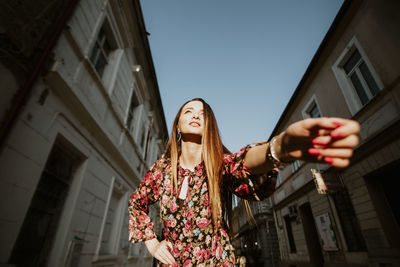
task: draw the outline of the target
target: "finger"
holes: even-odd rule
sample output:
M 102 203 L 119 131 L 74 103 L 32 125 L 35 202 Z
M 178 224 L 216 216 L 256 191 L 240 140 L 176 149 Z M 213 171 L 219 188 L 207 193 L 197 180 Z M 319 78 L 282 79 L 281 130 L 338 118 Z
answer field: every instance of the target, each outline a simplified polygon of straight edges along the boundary
M 157 254 L 157 259 L 161 261 L 162 263 L 167 265 L 171 265 L 171 264 L 168 259 L 167 255 L 162 251 L 160 250 Z
M 332 129 L 318 129 L 317 134 L 315 135 L 320 136 L 330 136 L 330 134 L 332 131 Z
M 311 136 L 319 136 L 330 135 L 335 138 L 339 138 L 347 136 L 353 134 L 358 134 L 360 129 L 359 123 L 357 121 L 333 117 L 328 118 L 313 118 L 307 119 L 302 121 L 305 128 L 310 132 Z
M 334 138 L 338 139 L 346 137 L 351 135 L 355 135 L 359 133 L 360 129 L 360 127 L 359 123 L 353 120 L 349 120 L 341 126 L 339 127 L 338 127 L 329 134 Z
M 159 253 L 156 253 L 156 255 L 154 257 L 158 260 L 164 264 L 168 265 L 168 263 L 165 257 Z
M 324 160 L 324 162 L 329 164 L 335 167 L 340 168 L 344 168 L 348 166 L 349 166 L 350 162 L 351 161 L 347 158 L 337 158 L 325 157 Z
M 163 255 L 166 259 L 168 261 L 168 265 L 169 264 L 173 265 L 171 264 L 175 263 L 175 260 L 170 252 L 168 251 L 166 246 L 164 245 L 161 249 L 161 251 Z
M 154 256 L 156 258 L 164 264 L 170 264 L 168 258 L 168 254 L 167 254 L 164 252 L 165 248 L 165 240 L 159 243 L 158 243 L 155 249 Z
M 303 123 L 303 127 L 310 130 L 315 129 L 324 128 L 322 129 L 332 130 L 339 127 L 344 125 L 347 120 L 345 119 L 333 117 L 322 117 L 320 118 L 309 118 L 302 121 Z
M 149 249 L 150 254 L 154 257 L 155 257 L 155 255 L 161 243 L 157 241 L 157 244 L 152 248 L 151 249 L 150 251 Z
M 308 152 L 308 154 L 313 156 L 330 157 L 350 158 L 353 154 L 353 149 L 349 148 L 333 148 L 327 147 L 329 148 L 309 148 L 307 152 Z
M 312 144 L 316 147 L 327 147 L 325 146 L 334 147 L 352 147 L 352 148 L 357 146 L 359 142 L 359 137 L 356 135 L 352 135 L 339 139 L 335 139 L 330 136 L 320 136 L 313 139 L 311 140 Z
M 314 146 L 325 146 L 329 144 L 331 142 L 332 138 L 330 135 L 326 135 L 328 136 L 319 136 L 315 138 L 311 141 Z
M 359 137 L 356 135 L 351 135 L 341 139 L 333 139 L 333 142 L 329 143 L 328 145 L 329 147 L 338 148 L 352 148 L 356 147 L 359 143 Z
M 162 243 L 162 245 L 167 252 L 172 255 L 173 247 L 172 243 L 166 240 L 164 240 L 160 243 Z

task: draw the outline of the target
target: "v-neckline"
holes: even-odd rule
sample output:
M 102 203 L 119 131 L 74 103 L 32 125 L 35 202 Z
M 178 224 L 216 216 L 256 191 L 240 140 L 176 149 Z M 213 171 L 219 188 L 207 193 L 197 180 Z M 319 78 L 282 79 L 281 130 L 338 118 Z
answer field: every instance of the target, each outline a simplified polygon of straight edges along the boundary
M 179 168 L 183 170 L 183 172 L 189 171 L 191 173 L 196 173 L 196 169 L 197 170 L 202 167 L 203 163 L 203 161 L 202 161 L 194 166 L 193 170 L 191 170 L 191 169 L 181 165 L 180 161 L 178 159 L 178 170 L 179 172 Z

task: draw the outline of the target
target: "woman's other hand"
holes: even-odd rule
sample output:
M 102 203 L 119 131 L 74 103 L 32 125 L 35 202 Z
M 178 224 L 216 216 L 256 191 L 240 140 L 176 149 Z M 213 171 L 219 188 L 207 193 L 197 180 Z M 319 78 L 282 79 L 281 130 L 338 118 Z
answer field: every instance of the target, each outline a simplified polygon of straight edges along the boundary
M 160 242 L 155 238 L 144 242 L 148 250 L 152 256 L 164 264 L 173 266 L 177 266 L 177 263 L 168 249 L 168 246 L 172 251 L 172 245 L 169 241 L 164 240 Z
M 344 168 L 350 164 L 350 159 L 353 154 L 353 149 L 358 145 L 359 141 L 358 134 L 360 130 L 360 126 L 357 121 L 340 118 L 325 118 L 311 118 L 299 121 L 290 125 L 287 130 L 281 133 L 274 144 L 275 151 L 277 152 L 278 158 L 284 161 L 297 160 L 320 162 L 328 163 L 335 167 Z

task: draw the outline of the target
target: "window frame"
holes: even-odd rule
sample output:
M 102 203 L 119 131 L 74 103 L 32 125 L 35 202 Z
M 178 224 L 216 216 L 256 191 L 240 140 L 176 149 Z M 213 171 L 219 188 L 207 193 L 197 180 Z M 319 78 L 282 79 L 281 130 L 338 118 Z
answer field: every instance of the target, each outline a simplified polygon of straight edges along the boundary
M 126 216 L 122 216 L 126 210 L 129 197 L 129 193 L 124 185 L 114 176 L 110 184 L 106 205 L 104 209 L 104 213 L 99 234 L 96 252 L 95 257 L 95 261 L 101 257 L 110 257 L 117 256 L 120 244 L 121 234 L 123 226 L 123 220 L 127 220 Z M 113 196 L 114 192 L 118 192 L 121 196 L 119 199 L 111 226 L 109 244 L 107 245 L 109 253 L 102 253 L 102 245 L 104 234 L 104 229 L 107 222 L 108 215 L 112 196 Z
M 316 97 L 315 94 L 310 98 L 310 99 L 305 106 L 302 111 L 302 115 L 304 119 L 308 118 L 312 118 L 311 113 L 311 111 L 315 105 L 316 109 L 317 107 L 320 116 L 318 117 L 323 117 L 323 113 L 321 111 L 320 106 Z
M 150 125 L 147 131 L 147 134 L 145 144 L 143 148 L 144 150 L 144 156 L 143 156 L 145 161 L 147 162 L 151 147 L 153 139 L 153 135 L 151 129 L 151 127 Z M 151 123 L 149 124 L 151 125 Z
M 280 171 L 278 171 L 277 179 L 276 186 L 276 187 L 280 186 L 283 182 L 283 178 Z
M 303 162 L 299 160 L 294 160 L 296 161 L 292 162 L 291 167 L 292 167 L 292 171 L 293 173 L 299 170 L 303 163 Z
M 297 249 L 296 242 L 293 231 L 292 222 L 295 221 L 288 216 L 290 215 L 287 215 L 283 217 L 285 226 L 286 238 L 287 243 L 289 246 L 289 251 L 291 254 L 296 253 L 297 253 Z
M 118 45 L 116 39 L 116 37 L 110 22 L 110 19 L 106 16 L 101 24 L 98 31 L 95 36 L 92 44 L 88 54 L 88 58 L 90 63 L 92 64 L 95 71 L 101 78 L 105 76 L 107 71 L 107 68 L 110 64 L 112 60 L 113 52 L 118 49 Z M 98 69 L 97 65 L 100 55 L 102 55 L 105 61 L 105 63 L 101 70 Z M 103 50 L 103 45 L 108 43 L 109 49 L 108 53 Z M 94 52 L 96 47 L 100 47 L 99 51 L 94 57 Z M 104 34 L 100 41 L 99 37 L 103 34 Z
M 239 206 L 239 198 L 234 194 L 232 194 L 232 210 L 233 210 L 237 207 Z
M 133 132 L 136 127 L 136 126 L 138 119 L 138 115 L 140 114 L 137 114 L 140 106 L 142 105 L 143 101 L 141 96 L 139 90 L 138 84 L 134 81 L 133 81 L 129 105 L 126 111 L 125 120 L 125 124 L 129 131 Z M 136 99 L 137 104 L 134 104 L 134 99 Z M 135 106 L 132 108 L 133 104 Z
M 371 101 L 376 95 L 369 98 L 368 102 L 363 105 L 353 85 L 352 81 L 351 81 L 343 68 L 356 49 L 360 53 L 361 59 L 366 65 L 371 75 L 378 87 L 378 91 L 381 91 L 384 87 L 382 82 L 364 50 L 355 36 L 354 36 L 342 52 L 332 67 L 332 70 L 343 94 L 347 105 L 350 111 L 352 116 L 354 115 Z

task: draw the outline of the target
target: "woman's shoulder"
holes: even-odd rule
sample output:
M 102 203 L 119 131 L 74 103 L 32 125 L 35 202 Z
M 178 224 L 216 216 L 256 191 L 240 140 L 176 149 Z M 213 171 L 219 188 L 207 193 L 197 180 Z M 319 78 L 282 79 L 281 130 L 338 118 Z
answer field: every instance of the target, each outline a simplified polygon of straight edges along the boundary
M 170 166 L 170 159 L 163 154 L 161 157 L 150 166 L 150 170 L 153 169 L 158 169 L 162 170 Z

